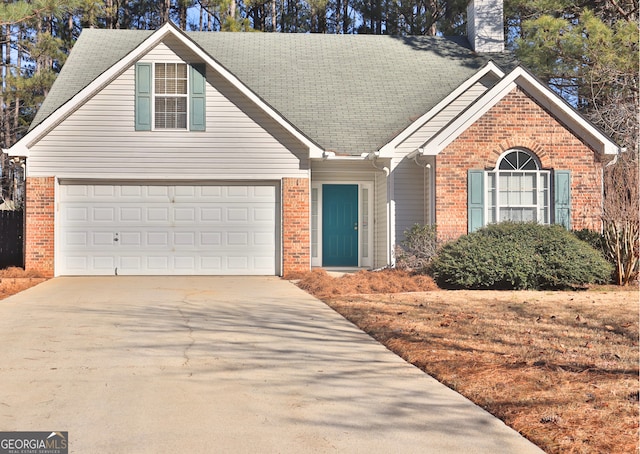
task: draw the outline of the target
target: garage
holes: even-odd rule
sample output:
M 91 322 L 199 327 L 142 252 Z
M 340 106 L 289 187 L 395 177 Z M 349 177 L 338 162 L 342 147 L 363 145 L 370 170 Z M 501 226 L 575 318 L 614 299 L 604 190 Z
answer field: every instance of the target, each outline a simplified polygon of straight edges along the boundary
M 107 184 L 63 181 L 59 186 L 59 197 L 56 275 L 279 275 L 278 254 L 279 244 L 278 237 L 279 201 L 277 185 L 273 183 L 231 184 Z

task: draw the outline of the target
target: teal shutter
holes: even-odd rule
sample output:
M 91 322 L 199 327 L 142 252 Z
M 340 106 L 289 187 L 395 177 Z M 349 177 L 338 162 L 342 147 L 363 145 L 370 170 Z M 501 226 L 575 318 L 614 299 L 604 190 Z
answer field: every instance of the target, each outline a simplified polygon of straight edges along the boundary
M 567 170 L 555 170 L 554 175 L 554 223 L 562 225 L 569 230 L 571 229 L 571 172 Z
M 152 99 L 152 70 L 151 63 L 136 63 L 135 68 L 135 130 L 142 131 L 150 131 L 152 123 L 152 111 L 151 107 Z
M 484 191 L 484 170 L 468 170 L 468 232 L 470 233 L 484 226 L 484 200 L 485 196 Z
M 195 131 L 205 131 L 206 127 L 206 68 L 204 64 L 195 64 L 190 67 L 190 98 L 189 102 L 190 108 L 190 130 Z

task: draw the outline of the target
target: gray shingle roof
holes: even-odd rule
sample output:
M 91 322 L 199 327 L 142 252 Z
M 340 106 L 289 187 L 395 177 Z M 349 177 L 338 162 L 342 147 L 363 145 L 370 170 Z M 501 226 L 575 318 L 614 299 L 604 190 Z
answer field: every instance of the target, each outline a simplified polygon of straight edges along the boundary
M 32 129 L 48 117 L 80 91 L 136 47 L 152 34 L 152 31 L 123 30 L 114 31 L 110 30 L 85 29 L 76 43 L 49 93 L 37 113 L 30 127 Z
M 495 56 L 474 54 L 465 38 L 423 37 L 397 37 L 366 35 L 340 35 L 189 32 L 188 36 L 306 136 L 326 150 L 339 153 L 358 154 L 377 150 L 435 105 Z M 33 127 L 57 110 L 76 93 L 147 38 L 152 32 L 146 31 L 86 29 L 81 35 L 51 91 L 34 120 Z

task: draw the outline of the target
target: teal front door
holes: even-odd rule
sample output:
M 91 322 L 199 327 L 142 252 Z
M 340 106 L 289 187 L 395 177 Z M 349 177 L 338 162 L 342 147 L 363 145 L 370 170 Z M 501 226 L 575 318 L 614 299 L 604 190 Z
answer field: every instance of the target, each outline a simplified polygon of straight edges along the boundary
M 323 266 L 358 266 L 358 185 L 339 185 L 328 184 L 322 186 L 322 256 Z

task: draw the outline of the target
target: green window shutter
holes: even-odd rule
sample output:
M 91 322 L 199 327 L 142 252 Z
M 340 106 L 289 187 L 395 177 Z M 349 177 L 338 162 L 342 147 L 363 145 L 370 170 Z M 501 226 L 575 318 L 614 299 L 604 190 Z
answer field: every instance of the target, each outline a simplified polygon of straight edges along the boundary
M 571 172 L 567 170 L 555 170 L 554 175 L 554 223 L 563 225 L 566 229 L 571 230 Z
M 147 131 L 151 130 L 152 120 L 151 108 L 152 104 L 152 68 L 151 63 L 136 63 L 135 68 L 135 130 L 142 131 Z
M 190 108 L 190 130 L 195 131 L 204 131 L 206 128 L 206 68 L 204 64 L 195 64 L 190 67 L 190 98 L 189 102 Z
M 484 216 L 485 212 L 484 207 L 484 201 L 485 197 L 484 190 L 484 176 L 485 172 L 482 170 L 468 170 L 468 232 L 470 233 L 484 226 Z

